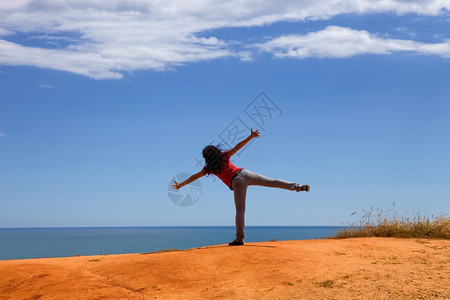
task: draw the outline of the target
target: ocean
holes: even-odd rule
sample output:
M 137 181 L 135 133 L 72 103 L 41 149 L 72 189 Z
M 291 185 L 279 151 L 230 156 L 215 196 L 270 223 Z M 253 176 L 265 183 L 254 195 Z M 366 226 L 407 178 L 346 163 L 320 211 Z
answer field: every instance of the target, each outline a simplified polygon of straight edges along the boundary
M 6 228 L 0 229 L 0 260 L 58 257 L 65 257 L 79 255 L 91 255 L 137 253 L 153 252 L 165 249 L 186 249 L 228 243 L 234 239 L 235 226 L 201 227 L 93 227 L 71 228 Z M 319 239 L 335 234 L 338 228 L 325 226 L 296 226 L 292 227 L 278 226 L 246 226 L 246 242 L 255 242 L 268 241 L 272 239 L 280 240 L 296 240 Z

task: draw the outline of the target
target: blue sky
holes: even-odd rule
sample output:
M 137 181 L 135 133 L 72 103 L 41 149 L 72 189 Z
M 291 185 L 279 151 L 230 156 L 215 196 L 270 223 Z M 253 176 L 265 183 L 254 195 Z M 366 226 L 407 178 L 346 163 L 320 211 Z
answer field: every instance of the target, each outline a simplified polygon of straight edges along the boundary
M 237 117 L 249 127 L 258 128 L 244 111 L 262 91 L 282 110 L 281 115 L 267 119 L 260 138 L 253 141 L 233 162 L 237 165 L 267 176 L 311 184 L 311 193 L 300 193 L 250 186 L 247 196 L 246 225 L 344 225 L 361 217 L 371 207 L 387 210 L 393 208 L 401 214 L 448 214 L 450 210 L 450 100 L 450 5 L 444 1 L 320 1 L 300 4 L 295 1 L 219 2 L 199 1 L 186 5 L 184 1 L 78 1 L 76 5 L 67 1 L 24 1 L 0 4 L 0 210 L 0 227 L 220 225 L 234 225 L 233 193 L 220 181 L 210 177 L 201 179 L 202 191 L 200 199 L 192 206 L 183 209 L 170 202 L 167 189 L 170 179 L 181 172 L 196 173 L 199 169 L 195 161 L 203 147 L 212 141 L 220 142 L 220 136 Z

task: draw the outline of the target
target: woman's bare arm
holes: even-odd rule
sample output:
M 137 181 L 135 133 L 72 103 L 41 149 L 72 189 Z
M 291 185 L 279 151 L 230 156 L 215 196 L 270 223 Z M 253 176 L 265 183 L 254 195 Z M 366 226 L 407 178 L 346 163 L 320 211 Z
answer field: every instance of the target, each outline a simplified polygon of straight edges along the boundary
M 201 171 L 191 176 L 187 179 L 181 183 L 178 183 L 178 182 L 174 180 L 174 185 L 173 183 L 172 187 L 177 190 L 186 185 L 206 175 L 206 172 L 203 170 L 201 170 Z
M 253 131 L 252 127 L 251 129 L 251 133 L 248 137 L 237 144 L 236 145 L 235 147 L 228 151 L 229 156 L 230 156 L 234 155 L 237 151 L 244 147 L 250 140 L 256 137 L 260 137 L 260 135 L 259 130 Z

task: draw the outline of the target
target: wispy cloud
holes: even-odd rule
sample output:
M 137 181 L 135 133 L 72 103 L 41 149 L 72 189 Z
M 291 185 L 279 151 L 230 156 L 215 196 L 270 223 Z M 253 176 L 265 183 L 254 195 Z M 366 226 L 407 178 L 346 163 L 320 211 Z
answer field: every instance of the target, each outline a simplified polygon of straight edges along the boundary
M 48 88 L 52 89 L 56 87 L 49 84 L 40 84 L 39 87 L 42 88 Z
M 321 19 L 328 19 L 340 14 L 390 13 L 432 16 L 441 15 L 450 9 L 450 2 L 446 0 L 413 0 L 409 1 L 397 0 L 333 0 L 311 1 L 282 0 L 278 1 L 264 0 L 253 1 L 245 0 L 222 1 L 216 0 L 155 0 L 151 1 L 135 0 L 16 0 L 0 2 L 0 54 L 0 65 L 26 65 L 65 71 L 99 79 L 112 78 L 121 78 L 124 73 L 145 69 L 162 70 L 187 63 L 226 57 L 236 57 L 243 60 L 251 60 L 252 54 L 246 48 L 244 52 L 236 45 L 215 37 L 201 38 L 202 33 L 221 28 L 261 26 L 281 21 L 307 21 Z M 43 46 L 27 46 L 7 39 L 17 33 L 22 33 L 43 42 Z
M 363 30 L 354 30 L 349 28 L 334 26 L 330 26 L 323 30 L 302 35 L 288 35 L 276 38 L 256 46 L 263 51 L 272 53 L 276 58 L 285 58 L 289 57 L 302 59 L 310 57 L 331 58 L 345 58 L 365 54 L 389 54 L 401 52 L 409 52 L 414 54 L 431 55 L 438 55 L 446 58 L 450 57 L 450 41 L 432 44 L 406 40 L 383 38 Z
M 403 27 L 399 27 L 395 29 L 397 31 L 401 33 L 405 33 L 406 34 L 411 38 L 414 38 L 418 35 L 412 31 L 407 29 L 408 28 Z
M 0 137 L 2 137 L 6 135 L 4 133 L 0 133 Z

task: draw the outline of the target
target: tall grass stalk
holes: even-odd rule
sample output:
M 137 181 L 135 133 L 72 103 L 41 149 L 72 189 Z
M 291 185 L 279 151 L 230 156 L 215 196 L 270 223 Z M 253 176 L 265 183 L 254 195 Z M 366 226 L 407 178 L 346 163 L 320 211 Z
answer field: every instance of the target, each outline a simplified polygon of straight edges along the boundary
M 346 238 L 369 237 L 387 237 L 410 238 L 448 239 L 450 239 L 450 219 L 448 215 L 440 215 L 433 217 L 422 216 L 418 213 L 413 217 L 400 216 L 393 210 L 386 211 L 371 208 L 370 212 L 363 210 L 364 214 L 361 220 L 350 223 L 348 227 L 337 232 L 335 236 L 329 237 L 339 239 Z

